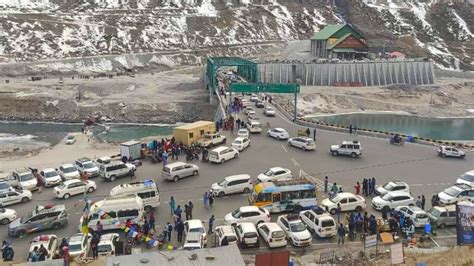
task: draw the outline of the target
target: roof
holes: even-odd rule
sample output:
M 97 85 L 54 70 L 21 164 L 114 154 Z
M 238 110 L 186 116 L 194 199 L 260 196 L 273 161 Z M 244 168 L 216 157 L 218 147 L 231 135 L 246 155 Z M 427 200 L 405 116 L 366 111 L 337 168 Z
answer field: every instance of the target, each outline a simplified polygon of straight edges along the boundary
M 453 186 L 451 187 L 456 187 L 462 190 L 469 190 L 473 188 L 470 185 L 462 183 L 458 183 L 460 184 L 456 184 Z
M 21 167 L 23 168 L 19 168 L 14 171 L 17 172 L 19 174 L 27 173 L 31 173 L 31 170 L 25 167 Z
M 74 165 L 70 163 L 68 163 L 60 165 L 64 168 L 75 167 Z
M 352 52 L 356 52 L 357 51 L 352 48 L 336 48 L 331 50 L 336 53 Z M 330 47 L 329 49 L 331 49 Z
M 109 234 L 104 234 L 100 236 L 100 242 L 103 242 L 112 241 L 115 236 L 119 236 L 118 235 L 117 233 L 107 233 Z
M 273 172 L 281 170 L 286 171 L 290 171 L 288 169 L 280 167 L 272 167 L 268 169 L 272 171 L 273 171 Z
M 202 221 L 198 219 L 193 219 L 192 220 L 188 220 L 184 221 L 189 225 L 190 228 L 195 228 L 204 227 Z
M 345 26 L 347 24 L 337 24 L 333 25 L 329 25 L 324 28 L 318 32 L 315 33 L 312 39 L 319 40 L 325 40 L 332 36 L 334 34 Z
M 166 164 L 165 167 L 172 168 L 178 166 L 185 165 L 188 163 L 182 162 L 173 162 L 175 163 Z
M 144 253 L 120 256 L 114 257 L 116 256 L 107 257 L 105 265 L 110 266 L 118 265 L 117 262 L 121 265 L 128 265 L 132 266 L 139 265 L 157 265 L 164 266 L 187 265 L 195 265 L 218 266 L 226 265 L 231 266 L 244 266 L 246 265 L 236 244 L 229 244 L 228 246 L 200 249 L 190 251 L 184 250 L 179 250 Z M 142 264 L 141 260 L 147 260 L 149 264 Z M 191 260 L 192 254 L 195 254 L 195 259 Z
M 248 222 L 241 222 L 243 223 L 238 223 L 244 232 L 247 231 L 256 231 L 256 227 L 254 223 Z
M 231 181 L 231 180 L 242 179 L 249 179 L 251 178 L 250 175 L 246 174 L 239 174 L 237 175 L 233 175 L 225 177 L 224 179 Z
M 350 33 L 345 34 L 343 37 L 342 37 L 337 40 L 337 41 L 327 48 L 327 49 L 331 49 L 335 47 L 347 38 L 353 34 Z
M 269 230 L 272 231 L 278 231 L 276 230 L 280 231 L 282 230 L 280 226 L 276 223 L 272 222 L 266 222 L 259 225 L 266 225 Z
M 343 198 L 346 197 L 354 197 L 356 196 L 352 193 L 348 192 L 344 192 L 340 193 L 337 193 L 337 196 L 339 196 Z
M 82 242 L 84 235 L 85 234 L 79 233 L 72 235 L 69 239 L 69 243 L 74 242 Z
M 392 196 L 394 196 L 407 195 L 411 197 L 412 197 L 410 193 L 403 191 L 391 191 L 387 193 Z
M 67 180 L 62 183 L 65 185 L 67 185 L 75 183 L 82 183 L 83 181 L 79 179 L 69 179 L 71 180 Z
M 343 141 L 342 144 L 347 144 L 345 145 L 350 144 L 359 144 L 360 146 L 360 142 L 358 141 Z
M 128 142 L 121 143 L 121 145 L 126 146 L 130 146 L 139 144 L 140 146 L 141 144 L 141 143 L 137 141 L 132 140 L 130 141 L 126 141 Z
M 235 232 L 234 227 L 233 227 L 230 225 L 221 225 L 223 226 L 218 226 L 214 229 L 217 230 L 221 229 L 225 235 L 232 234 L 236 235 L 235 234 Z
M 282 128 L 275 128 L 273 129 L 281 132 L 283 132 L 281 131 L 286 132 L 286 130 Z
M 45 169 L 41 172 L 46 172 L 44 173 L 49 172 L 56 172 L 56 170 L 52 168 L 47 168 Z
M 258 207 L 256 206 L 243 206 L 239 208 L 241 212 L 247 212 L 251 211 L 258 210 Z
M 219 152 L 229 148 L 230 147 L 225 146 L 222 146 L 215 148 L 211 151 L 214 151 Z
M 202 127 L 212 125 L 214 125 L 214 123 L 210 121 L 197 121 L 192 123 L 179 126 L 174 128 L 174 129 L 181 130 L 187 130 Z

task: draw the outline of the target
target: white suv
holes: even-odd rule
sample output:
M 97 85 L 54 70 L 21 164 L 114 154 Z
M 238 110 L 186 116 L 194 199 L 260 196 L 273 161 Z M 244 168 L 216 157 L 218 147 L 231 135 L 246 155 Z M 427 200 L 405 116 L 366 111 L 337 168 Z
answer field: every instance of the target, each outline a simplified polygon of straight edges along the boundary
M 330 150 L 330 151 L 333 156 L 337 156 L 341 155 L 346 156 L 350 156 L 354 158 L 362 155 L 362 147 L 360 142 L 358 141 L 343 141 L 341 145 L 331 145 Z
M 77 159 L 74 163 L 78 170 L 81 174 L 87 174 L 88 178 L 90 178 L 99 176 L 99 169 L 91 159 L 84 157 L 83 158 Z
M 439 200 L 442 206 L 443 205 L 453 204 L 459 201 L 466 200 L 470 200 L 474 199 L 474 188 L 469 185 L 465 184 L 456 184 L 452 186 L 439 193 L 438 194 Z
M 61 176 L 63 180 L 76 179 L 80 178 L 81 177 L 77 167 L 72 164 L 64 164 L 59 167 L 58 171 Z
M 285 231 L 276 223 L 268 222 L 266 223 L 262 223 L 257 226 L 258 231 L 261 238 L 267 243 L 270 248 L 281 247 L 285 247 L 287 244 L 286 236 Z
M 379 210 L 385 209 L 388 210 L 395 208 L 399 206 L 411 206 L 415 204 L 415 200 L 409 193 L 401 191 L 395 191 L 393 192 L 389 192 L 386 194 L 382 196 L 378 196 L 373 198 L 372 201 L 372 205 L 374 209 Z
M 61 176 L 60 175 L 56 170 L 51 168 L 47 168 L 40 172 L 41 177 L 46 188 L 47 187 L 51 187 L 59 184 L 62 180 Z
M 100 166 L 100 174 L 103 179 L 113 182 L 114 181 L 119 177 L 122 177 L 130 175 L 136 168 L 133 164 L 125 163 L 124 163 L 120 161 L 115 161 L 107 164 L 103 165 Z
M 440 146 L 437 151 L 439 156 L 444 157 L 456 157 L 461 159 L 465 158 L 465 152 L 454 147 L 446 146 Z
M 263 182 L 278 181 L 292 179 L 292 172 L 288 169 L 280 167 L 273 167 L 268 169 L 263 173 L 262 173 L 257 176 L 257 180 L 261 183 Z
M 396 191 L 403 191 L 409 193 L 410 193 L 410 189 L 409 185 L 405 182 L 399 181 L 392 181 L 387 183 L 382 186 L 376 188 L 376 191 L 375 191 L 377 195 L 384 195 L 389 192 Z
M 268 136 L 279 140 L 285 140 L 289 138 L 289 134 L 285 129 L 281 128 L 273 128 L 268 130 L 267 133 Z
M 340 203 L 341 211 L 355 211 L 359 212 L 366 208 L 366 204 L 365 200 L 362 196 L 347 192 L 342 192 L 344 193 L 339 193 L 335 195 L 335 196 L 331 198 L 327 198 L 322 200 L 321 204 L 326 210 L 328 212 L 334 215 L 336 212 L 338 206 L 336 206 Z
M 423 210 L 420 208 L 416 206 L 400 206 L 395 208 L 395 210 L 403 213 L 405 217 L 410 218 L 412 222 L 413 222 L 415 227 L 424 227 L 428 223 L 430 223 L 429 217 L 427 213 Z
M 249 222 L 244 222 L 236 225 L 235 228 L 236 234 L 241 248 L 255 247 L 259 248 L 259 243 L 257 230 L 254 224 Z
M 214 231 L 215 231 L 216 234 L 219 241 L 217 246 L 221 246 L 224 239 L 225 237 L 227 240 L 228 244 L 237 242 L 237 236 L 234 227 L 233 227 L 229 225 L 225 225 L 221 226 L 217 226 Z
M 228 176 L 218 182 L 211 185 L 211 189 L 214 194 L 219 197 L 222 197 L 226 195 L 238 193 L 248 193 L 252 190 L 253 186 L 252 184 L 250 175 L 245 174 L 238 175 Z
M 300 217 L 303 222 L 307 225 L 308 230 L 314 232 L 317 236 L 322 238 L 327 237 L 332 237 L 337 234 L 336 223 L 333 217 L 327 213 L 324 213 L 319 215 L 312 210 L 307 210 L 300 212 Z
M 456 180 L 456 184 L 458 184 L 462 183 L 467 184 L 473 187 L 474 187 L 474 170 L 472 170 L 460 175 L 460 177 Z
M 268 210 L 260 207 L 254 206 L 243 206 L 228 214 L 224 218 L 224 223 L 228 225 L 234 225 L 238 223 L 245 222 L 251 222 L 257 224 L 264 222 L 269 222 L 271 217 Z
M 239 152 L 244 150 L 245 149 L 250 146 L 250 140 L 247 138 L 238 137 L 232 142 L 231 146 L 235 149 L 239 151 Z
M 216 148 L 209 152 L 209 160 L 210 162 L 219 163 L 224 163 L 224 162 L 229 160 L 238 158 L 239 154 L 239 152 L 235 149 L 230 147 L 222 146 L 217 148 Z
M 295 138 L 290 138 L 288 141 L 288 145 L 290 146 L 299 148 L 305 151 L 311 150 L 315 150 L 316 148 L 316 144 L 314 140 L 310 138 L 306 137 L 293 137 Z
M 91 234 L 84 235 L 83 233 L 77 233 L 69 238 L 69 253 L 71 257 L 87 257 L 88 253 L 89 253 L 92 236 Z
M 312 238 L 311 234 L 307 229 L 305 225 L 301 220 L 297 214 L 291 214 L 287 215 L 283 215 L 279 216 L 277 220 L 277 224 L 284 230 L 290 242 L 293 246 L 309 246 L 312 242 Z

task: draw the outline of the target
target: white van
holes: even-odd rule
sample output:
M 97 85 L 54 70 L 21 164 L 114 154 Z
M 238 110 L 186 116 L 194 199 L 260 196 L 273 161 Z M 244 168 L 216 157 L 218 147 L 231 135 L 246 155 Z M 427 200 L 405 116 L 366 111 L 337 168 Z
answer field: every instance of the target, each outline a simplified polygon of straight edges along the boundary
M 261 123 L 257 121 L 254 120 L 247 122 L 246 126 L 250 133 L 260 133 L 262 132 Z
M 230 147 L 222 146 L 212 150 L 209 154 L 209 160 L 210 162 L 219 163 L 224 163 L 224 162 L 229 160 L 238 158 L 239 154 L 239 152 L 235 149 Z
M 123 225 L 130 219 L 133 224 L 144 225 L 145 218 L 145 214 L 143 202 L 141 198 L 135 195 L 126 195 L 128 196 L 109 197 L 95 203 L 90 208 L 90 213 L 88 226 L 95 230 L 98 220 L 102 225 L 104 230 L 115 230 L 118 228 L 116 224 L 118 222 Z M 79 228 L 80 229 L 84 217 L 80 217 Z
M 229 194 L 240 193 L 249 193 L 253 187 L 250 175 L 246 174 L 236 175 L 228 176 L 218 182 L 211 185 L 212 192 L 216 195 L 214 196 L 222 197 Z
M 109 195 L 113 197 L 127 195 L 136 195 L 142 199 L 145 211 L 149 212 L 154 208 L 160 206 L 160 201 L 159 190 L 154 180 L 145 180 L 141 181 L 122 184 L 114 187 L 111 190 Z

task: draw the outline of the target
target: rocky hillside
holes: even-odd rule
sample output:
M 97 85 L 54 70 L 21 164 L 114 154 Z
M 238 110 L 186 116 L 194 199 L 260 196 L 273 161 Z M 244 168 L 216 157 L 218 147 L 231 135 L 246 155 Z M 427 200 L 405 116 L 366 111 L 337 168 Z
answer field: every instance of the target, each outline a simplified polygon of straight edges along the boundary
M 370 45 L 392 47 L 411 56 L 428 56 L 434 59 L 441 68 L 473 70 L 474 46 L 473 38 L 474 26 L 473 6 L 465 4 L 444 4 L 434 0 L 382 0 L 219 0 L 0 0 L 0 35 L 6 38 L 0 38 L 0 62 L 15 62 L 128 53 L 146 53 L 164 51 L 189 51 L 245 45 L 252 49 L 241 49 L 242 56 L 255 56 L 269 44 L 309 38 L 315 32 L 327 24 L 345 21 L 360 29 L 369 39 Z

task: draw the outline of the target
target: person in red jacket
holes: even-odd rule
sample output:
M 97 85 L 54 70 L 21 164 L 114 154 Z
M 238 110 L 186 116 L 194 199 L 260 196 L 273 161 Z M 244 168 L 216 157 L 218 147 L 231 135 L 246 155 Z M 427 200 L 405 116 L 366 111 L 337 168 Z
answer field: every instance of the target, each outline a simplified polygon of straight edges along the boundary
M 70 264 L 70 257 L 69 250 L 68 246 L 64 246 L 63 249 L 63 256 L 64 266 L 69 266 Z
M 359 195 L 360 193 L 361 186 L 359 182 L 357 182 L 355 186 L 356 195 Z

